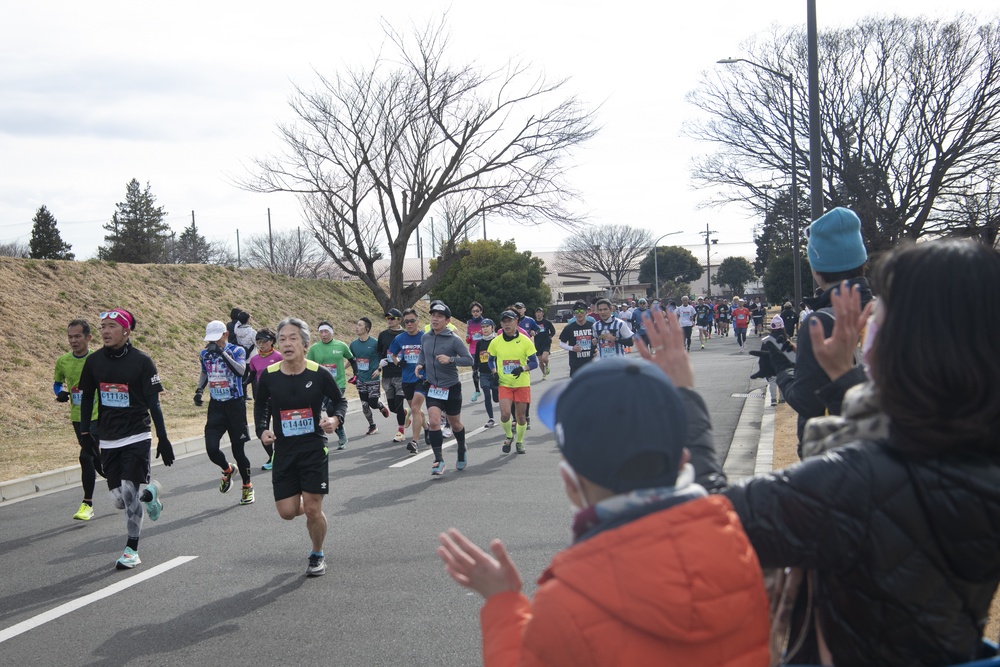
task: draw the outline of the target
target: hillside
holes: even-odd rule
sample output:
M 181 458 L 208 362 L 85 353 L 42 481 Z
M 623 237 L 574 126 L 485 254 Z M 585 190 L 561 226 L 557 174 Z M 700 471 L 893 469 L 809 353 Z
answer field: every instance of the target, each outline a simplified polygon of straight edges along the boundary
M 197 354 L 203 346 L 204 324 L 213 319 L 227 321 L 230 310 L 237 306 L 251 313 L 254 328 L 273 327 L 289 314 L 306 320 L 314 328 L 319 319 L 331 320 L 339 340 L 353 340 L 355 320 L 365 314 L 373 320 L 373 334 L 384 328 L 384 314 L 372 295 L 359 283 L 289 278 L 260 271 L 196 265 L 135 265 L 88 261 L 22 260 L 0 257 L 0 327 L 4 343 L 0 350 L 3 380 L 0 384 L 0 421 L 4 436 L 0 442 L 0 481 L 77 463 L 78 449 L 69 420 L 68 406 L 55 402 L 52 390 L 53 365 L 58 356 L 68 351 L 65 328 L 70 320 L 81 316 L 90 322 L 94 333 L 93 349 L 100 347 L 98 312 L 119 306 L 130 310 L 138 320 L 132 343 L 150 354 L 157 365 L 165 390 L 162 400 L 168 431 L 173 441 L 202 433 L 205 408 L 197 408 L 191 403 L 198 376 Z

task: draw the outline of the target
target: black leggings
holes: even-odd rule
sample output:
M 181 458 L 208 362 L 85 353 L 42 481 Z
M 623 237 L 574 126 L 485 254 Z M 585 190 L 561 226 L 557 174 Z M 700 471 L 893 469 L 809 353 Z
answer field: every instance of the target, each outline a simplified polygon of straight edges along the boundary
M 686 349 L 690 350 L 692 336 L 693 326 L 686 326 L 682 327 L 682 331 L 683 330 Z
M 205 429 L 205 439 L 206 451 L 211 461 L 217 465 L 224 471 L 229 468 L 229 462 L 220 448 L 221 438 L 224 433 L 228 433 L 232 451 L 244 485 L 250 484 L 250 463 L 245 451 L 245 445 L 250 439 L 247 426 L 245 401 L 242 397 L 225 401 L 210 400 L 208 408 L 208 417 Z
M 96 483 L 97 468 L 100 464 L 99 460 L 95 459 L 94 448 L 92 445 L 92 439 L 90 435 L 85 436 L 81 435 L 80 428 L 80 422 L 72 422 L 80 448 L 79 460 L 81 467 L 81 480 L 84 493 L 84 499 L 92 501 Z

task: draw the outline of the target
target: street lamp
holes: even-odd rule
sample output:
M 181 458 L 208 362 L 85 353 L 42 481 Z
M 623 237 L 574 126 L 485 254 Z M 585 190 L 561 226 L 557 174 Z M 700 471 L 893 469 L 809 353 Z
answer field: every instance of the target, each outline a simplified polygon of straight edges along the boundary
M 791 190 L 793 210 L 792 215 L 793 259 L 795 301 L 796 305 L 802 302 L 802 287 L 800 263 L 800 240 L 798 214 L 797 174 L 796 163 L 796 157 L 797 149 L 795 133 L 794 104 L 794 79 L 792 75 L 743 58 L 726 58 L 717 61 L 718 64 L 732 65 L 730 64 L 745 63 L 765 71 L 788 82 L 789 86 L 789 127 L 791 143 Z
M 659 292 L 658 267 L 658 245 L 659 241 L 666 237 L 682 233 L 681 231 L 676 231 L 674 232 L 668 233 L 661 236 L 654 241 L 654 270 L 655 292 L 655 297 L 658 302 L 660 297 Z

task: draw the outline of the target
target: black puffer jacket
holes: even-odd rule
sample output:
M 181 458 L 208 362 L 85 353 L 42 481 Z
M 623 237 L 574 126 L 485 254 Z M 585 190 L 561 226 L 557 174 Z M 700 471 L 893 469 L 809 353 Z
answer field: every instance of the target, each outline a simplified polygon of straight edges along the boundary
M 883 443 L 859 442 L 809 459 L 786 470 L 755 478 L 723 491 L 732 502 L 764 567 L 799 566 L 814 571 L 818 617 L 837 667 L 864 665 L 951 665 L 975 658 L 990 602 L 1000 580 L 1000 460 L 972 455 L 918 459 L 903 454 Z

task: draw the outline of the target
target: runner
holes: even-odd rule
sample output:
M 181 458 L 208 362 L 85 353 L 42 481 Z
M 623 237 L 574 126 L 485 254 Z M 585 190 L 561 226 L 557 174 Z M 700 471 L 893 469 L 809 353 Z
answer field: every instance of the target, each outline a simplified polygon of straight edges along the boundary
M 329 467 L 327 435 L 335 432 L 341 425 L 348 405 L 335 379 L 316 362 L 305 359 L 310 337 L 308 324 L 296 318 L 285 318 L 277 327 L 279 349 L 282 355 L 282 362 L 268 367 L 259 384 L 260 395 L 254 405 L 256 432 L 261 441 L 274 447 L 275 453 L 272 477 L 276 509 L 281 519 L 292 520 L 305 513 L 312 549 L 308 557 L 307 576 L 314 577 L 325 574 L 326 568 L 323 546 L 328 525 L 322 506 L 323 498 L 329 491 Z M 322 418 L 322 411 L 328 404 L 329 416 Z
M 549 359 L 552 339 L 556 332 L 553 323 L 546 318 L 544 309 L 540 307 L 535 309 L 534 316 L 534 320 L 539 327 L 539 331 L 534 338 L 534 343 L 539 362 L 539 367 L 543 373 L 542 381 L 551 373 Z
M 473 301 L 470 306 L 470 312 L 472 316 L 467 322 L 467 329 L 466 342 L 469 346 L 469 352 L 474 358 L 476 357 L 477 343 L 482 337 L 481 331 L 483 318 L 482 316 L 483 310 L 482 305 L 477 301 Z M 469 402 L 476 402 L 479 398 L 481 394 L 481 376 L 479 363 L 473 365 L 473 371 L 472 376 L 474 388 L 474 393 Z
M 248 365 L 251 370 L 250 376 L 255 397 L 257 395 L 257 384 L 261 375 L 268 366 L 281 361 L 282 355 L 273 348 L 276 341 L 276 334 L 269 329 L 265 328 L 257 332 L 255 341 L 256 345 L 255 352 L 248 361 Z M 273 446 L 261 443 L 269 460 L 261 466 L 263 471 L 267 471 L 273 469 Z
M 568 352 L 569 361 L 570 377 L 583 367 L 590 363 L 594 358 L 595 340 L 594 323 L 588 320 L 586 304 L 580 300 L 573 305 L 574 320 L 566 324 L 560 335 L 560 347 Z
M 372 325 L 371 319 L 362 316 L 356 323 L 355 328 L 358 338 L 350 343 L 350 350 L 355 360 L 356 374 L 351 380 L 356 386 L 362 406 L 363 413 L 369 424 L 366 435 L 376 434 L 378 430 L 373 418 L 372 408 L 380 411 L 385 419 L 389 417 L 389 411 L 380 400 L 380 384 L 379 377 L 380 371 L 378 363 L 377 340 L 369 336 Z
M 598 320 L 594 325 L 594 329 L 598 347 L 597 354 L 598 358 L 605 358 L 613 356 L 625 356 L 625 347 L 630 347 L 633 343 L 633 332 L 625 321 L 615 318 L 612 303 L 607 299 L 601 299 L 596 303 Z
M 735 331 L 735 337 L 741 354 L 746 352 L 746 334 L 750 321 L 751 315 L 751 311 L 744 305 L 742 300 L 737 298 L 735 301 L 735 307 L 732 311 L 733 326 Z
M 103 350 L 87 357 L 80 376 L 81 408 L 80 436 L 93 435 L 100 442 L 102 466 L 115 506 L 126 511 L 127 538 L 125 550 L 115 564 L 118 570 L 132 569 L 141 562 L 138 552 L 144 506 L 151 520 L 156 521 L 162 512 L 161 487 L 157 481 L 150 482 L 151 421 L 155 427 L 157 438 L 156 456 L 168 467 L 174 462 L 173 448 L 168 438 L 158 396 L 163 389 L 155 364 L 148 355 L 131 346 L 130 336 L 136 325 L 135 317 L 123 308 L 100 313 Z M 99 405 L 96 429 L 92 421 L 95 393 Z M 146 488 L 140 491 L 141 484 L 147 484 Z
M 499 387 L 499 399 L 501 411 L 501 422 L 506 438 L 502 447 L 503 453 L 509 453 L 515 439 L 511 423 L 512 406 L 517 421 L 516 448 L 518 454 L 525 454 L 523 442 L 525 432 L 527 428 L 526 417 L 527 406 L 530 402 L 530 370 L 537 368 L 538 363 L 534 346 L 530 338 L 518 331 L 518 315 L 509 309 L 501 314 L 502 334 L 493 339 L 489 344 L 490 366 L 494 375 L 493 379 Z
M 695 308 L 690 305 L 689 297 L 685 295 L 681 300 L 681 305 L 674 310 L 683 332 L 686 351 L 690 352 L 692 336 L 692 332 L 696 315 Z
M 194 405 L 203 406 L 203 389 L 209 387 L 210 398 L 204 436 L 206 451 L 210 460 L 221 468 L 223 474 L 219 489 L 222 494 L 230 490 L 236 469 L 228 461 L 220 446 L 222 435 L 228 432 L 231 448 L 243 483 L 240 504 L 247 505 L 254 502 L 254 493 L 250 477 L 250 463 L 245 452 L 245 445 L 250 439 L 247 424 L 243 380 L 246 371 L 245 350 L 241 345 L 229 343 L 225 324 L 218 320 L 207 323 L 204 339 L 207 343 L 206 348 L 200 352 L 200 375 L 194 397 Z
M 631 328 L 635 334 L 643 338 L 648 344 L 648 340 L 645 329 L 644 317 L 647 313 L 648 309 L 647 299 L 643 298 L 639 298 L 638 305 L 632 312 L 630 322 Z
M 695 308 L 694 306 L 696 323 L 699 333 L 699 340 L 701 349 L 705 349 L 705 340 L 710 337 L 711 317 L 711 313 L 712 309 L 710 305 L 706 304 L 704 298 L 699 296 Z
M 461 418 L 462 392 L 457 366 L 473 366 L 474 361 L 465 344 L 448 327 L 451 317 L 451 312 L 447 305 L 439 301 L 430 306 L 431 331 L 421 337 L 421 348 L 415 370 L 417 375 L 426 377 L 425 389 L 428 412 L 430 444 L 435 455 L 431 475 L 441 476 L 446 468 L 443 454 L 442 413 L 446 414 L 457 443 L 457 471 L 466 468 L 466 453 L 465 430 Z
M 518 316 L 518 327 L 527 333 L 528 337 L 533 339 L 541 329 L 533 318 L 526 315 L 526 306 L 521 302 L 517 302 L 508 309 L 515 311 Z
M 318 328 L 320 342 L 315 343 L 308 349 L 307 360 L 315 361 L 329 370 L 333 376 L 342 394 L 346 391 L 347 380 L 344 361 L 348 359 L 353 370 L 356 375 L 356 363 L 348 345 L 342 341 L 334 339 L 334 328 L 330 322 L 324 320 L 319 323 Z M 338 436 L 338 445 L 337 450 L 344 450 L 349 442 L 344 429 L 345 418 L 341 418 L 336 432 Z M 327 400 L 324 404 L 328 416 L 332 416 L 331 410 L 334 404 Z
M 491 428 L 495 427 L 493 403 L 499 404 L 498 386 L 492 381 L 492 372 L 489 366 L 489 357 L 488 346 L 495 337 L 494 322 L 488 318 L 484 318 L 481 323 L 481 338 L 477 342 L 474 357 L 480 376 L 481 387 L 484 397 L 484 403 L 488 417 L 485 428 Z
M 724 300 L 720 300 L 717 308 L 719 332 L 720 336 L 727 337 L 729 336 L 729 332 L 730 308 L 728 303 Z
M 759 337 L 763 335 L 764 326 L 764 322 L 766 315 L 766 304 L 761 303 L 760 297 L 755 297 L 752 305 L 750 308 L 754 329 L 754 333 Z
M 401 371 L 400 367 L 388 359 L 390 345 L 395 338 L 403 332 L 400 322 L 403 314 L 398 309 L 392 308 L 387 311 L 385 315 L 388 328 L 379 333 L 377 344 L 377 352 L 379 359 L 379 366 L 381 373 L 381 382 L 390 411 L 395 413 L 397 421 L 397 431 L 393 438 L 393 442 L 403 442 L 405 438 L 406 410 L 406 403 L 402 387 Z
M 58 402 L 70 402 L 70 418 L 80 448 L 79 459 L 81 467 L 81 482 L 83 490 L 83 499 L 79 508 L 73 516 L 75 520 L 88 521 L 94 516 L 93 499 L 97 473 L 103 474 L 100 458 L 100 450 L 92 435 L 85 436 L 81 435 L 80 426 L 81 393 L 79 387 L 79 380 L 86 359 L 91 353 L 89 346 L 92 336 L 90 325 L 85 319 L 75 319 L 70 322 L 67 328 L 68 341 L 71 351 L 59 357 L 55 365 L 53 389 Z M 97 404 L 94 402 L 91 417 L 92 421 L 97 419 Z
M 419 358 L 423 333 L 419 328 L 417 312 L 411 307 L 402 312 L 402 320 L 405 330 L 394 339 L 389 347 L 389 360 L 402 368 L 402 386 L 403 394 L 410 407 L 410 418 L 412 426 L 412 440 L 405 446 L 412 455 L 418 452 L 418 442 L 423 424 L 422 408 L 425 398 L 425 391 L 422 380 L 416 373 L 416 368 Z

